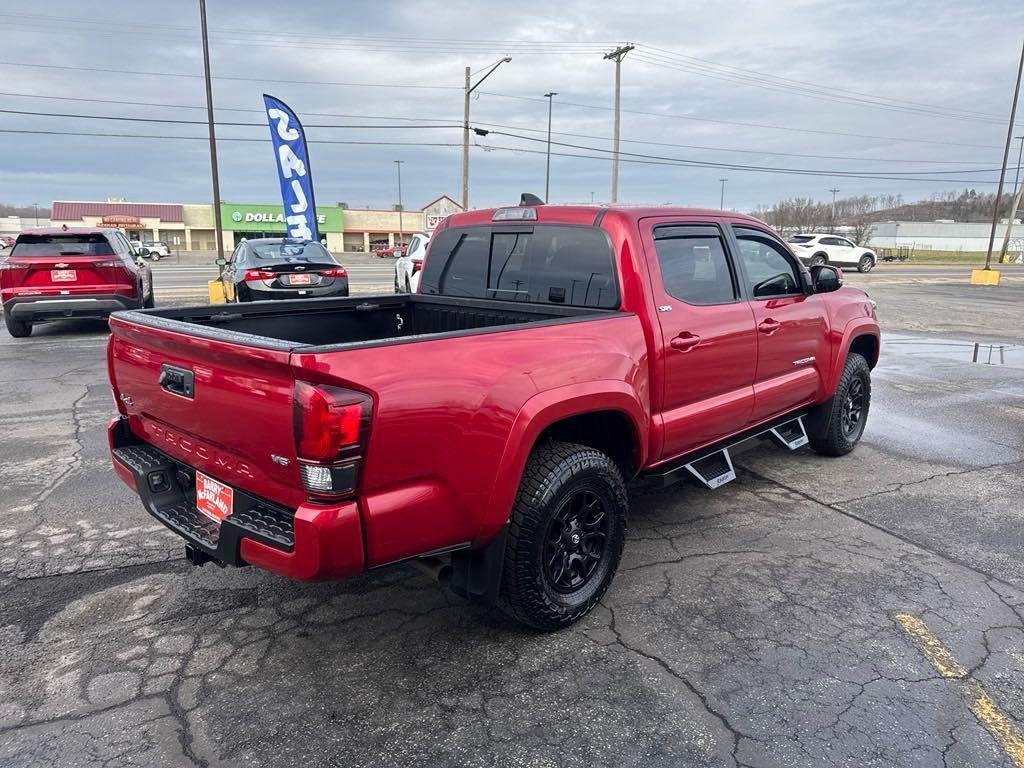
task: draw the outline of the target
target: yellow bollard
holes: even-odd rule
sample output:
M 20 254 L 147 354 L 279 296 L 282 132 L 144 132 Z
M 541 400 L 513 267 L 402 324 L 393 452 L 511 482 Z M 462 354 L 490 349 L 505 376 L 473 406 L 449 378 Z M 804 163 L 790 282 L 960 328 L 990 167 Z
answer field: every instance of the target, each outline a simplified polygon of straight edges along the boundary
M 974 269 L 971 273 L 970 283 L 973 285 L 991 285 L 996 286 L 1000 284 L 1000 273 L 998 270 L 984 269 Z
M 226 303 L 226 297 L 223 282 L 219 279 L 208 281 L 208 286 L 209 300 L 210 304 L 221 304 Z

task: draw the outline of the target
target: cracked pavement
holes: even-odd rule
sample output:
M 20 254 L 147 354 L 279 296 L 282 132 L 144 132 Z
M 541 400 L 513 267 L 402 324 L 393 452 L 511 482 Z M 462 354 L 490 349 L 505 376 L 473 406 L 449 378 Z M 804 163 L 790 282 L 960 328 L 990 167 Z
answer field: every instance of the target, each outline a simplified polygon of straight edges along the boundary
M 736 457 L 739 479 L 713 493 L 687 485 L 633 495 L 629 536 L 619 574 L 597 610 L 568 631 L 542 636 L 461 601 L 409 567 L 396 567 L 335 584 L 297 584 L 254 569 L 189 568 L 181 558 L 182 542 L 150 519 L 108 468 L 104 427 L 114 409 L 106 382 L 103 323 L 78 322 L 40 328 L 29 340 L 0 335 L 0 391 L 3 396 L 0 536 L 0 766 L 421 766 L 1019 766 L 980 723 L 960 688 L 940 675 L 894 619 L 899 613 L 919 617 L 1018 729 L 1024 722 L 1024 374 L 1020 368 L 975 365 L 930 351 L 918 335 L 886 338 L 865 440 L 853 455 L 834 460 L 760 445 Z

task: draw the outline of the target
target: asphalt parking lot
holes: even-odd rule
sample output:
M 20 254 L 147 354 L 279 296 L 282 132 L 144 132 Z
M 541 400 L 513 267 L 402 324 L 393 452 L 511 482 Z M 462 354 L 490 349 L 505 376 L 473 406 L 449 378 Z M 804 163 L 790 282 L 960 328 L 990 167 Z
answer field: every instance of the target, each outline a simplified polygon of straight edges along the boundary
M 444 766 L 1024 766 L 1024 271 L 1012 271 L 999 289 L 969 287 L 960 269 L 916 274 L 881 268 L 866 276 L 849 276 L 877 299 L 885 338 L 866 435 L 856 452 L 839 460 L 761 446 L 737 457 L 739 480 L 713 492 L 682 485 L 659 493 L 636 491 L 621 571 L 599 609 L 568 631 L 538 635 L 463 602 L 404 565 L 338 584 L 301 585 L 255 570 L 192 569 L 183 562 L 181 541 L 150 518 L 109 469 L 104 428 L 113 411 L 104 358 L 105 324 L 81 321 L 40 327 L 26 340 L 0 333 L 0 486 L 0 766 Z M 350 269 L 356 289 L 380 290 L 379 268 Z M 158 300 L 182 301 L 189 293 L 159 293 Z M 975 341 L 984 342 L 979 363 L 972 362 Z M 1004 354 L 987 365 L 990 345 Z

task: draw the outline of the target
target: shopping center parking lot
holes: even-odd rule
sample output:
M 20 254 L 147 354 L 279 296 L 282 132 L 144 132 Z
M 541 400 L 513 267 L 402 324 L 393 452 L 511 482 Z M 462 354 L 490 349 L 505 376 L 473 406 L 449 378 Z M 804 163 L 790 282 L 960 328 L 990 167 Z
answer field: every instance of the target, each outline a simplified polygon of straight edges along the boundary
M 151 519 L 109 469 L 104 430 L 113 410 L 104 357 L 105 324 L 81 321 L 40 327 L 26 340 L 0 334 L 0 451 L 0 766 L 105 765 L 418 766 L 422 765 L 621 766 L 1024 766 L 1024 329 L 1024 271 L 1009 269 L 998 289 L 970 287 L 963 269 L 883 267 L 848 279 L 876 297 L 885 338 L 867 431 L 860 448 L 841 460 L 761 446 L 738 457 L 739 479 L 714 493 L 684 485 L 660 492 L 635 491 L 624 560 L 612 588 L 595 611 L 571 629 L 543 636 L 465 603 L 404 565 L 339 584 L 298 584 L 255 570 L 191 569 L 182 561 L 182 541 Z M 199 281 L 177 276 L 161 294 L 161 266 L 156 268 L 159 302 L 180 302 L 203 290 Z M 370 263 L 351 268 L 353 291 L 384 288 L 388 268 Z

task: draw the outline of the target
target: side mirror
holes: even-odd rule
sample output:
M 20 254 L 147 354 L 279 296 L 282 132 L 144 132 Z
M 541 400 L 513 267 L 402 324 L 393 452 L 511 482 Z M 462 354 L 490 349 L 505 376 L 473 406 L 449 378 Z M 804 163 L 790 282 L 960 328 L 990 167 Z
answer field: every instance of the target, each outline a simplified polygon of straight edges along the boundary
M 839 269 L 833 266 L 821 264 L 810 267 L 812 285 L 815 293 L 824 293 L 836 291 L 843 285 L 843 280 L 842 275 Z
M 220 257 L 215 260 L 215 264 L 219 267 L 223 267 L 226 266 L 227 262 L 226 258 Z

